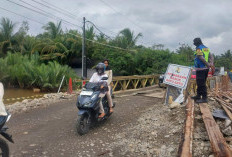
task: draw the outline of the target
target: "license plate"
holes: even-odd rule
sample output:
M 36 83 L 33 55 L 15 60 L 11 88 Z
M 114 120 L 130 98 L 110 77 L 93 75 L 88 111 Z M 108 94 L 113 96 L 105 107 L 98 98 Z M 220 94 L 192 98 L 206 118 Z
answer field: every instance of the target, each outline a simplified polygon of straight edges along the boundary
M 82 91 L 80 94 L 81 95 L 90 96 L 94 93 L 91 91 Z

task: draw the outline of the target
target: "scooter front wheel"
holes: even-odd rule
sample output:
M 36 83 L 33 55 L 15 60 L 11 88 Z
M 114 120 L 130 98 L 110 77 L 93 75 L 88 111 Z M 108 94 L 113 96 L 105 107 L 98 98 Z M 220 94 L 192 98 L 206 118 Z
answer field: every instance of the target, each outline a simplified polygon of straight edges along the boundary
M 83 114 L 85 115 L 79 115 L 77 121 L 76 128 L 79 135 L 82 135 L 87 134 L 90 128 L 90 120 L 89 115 Z

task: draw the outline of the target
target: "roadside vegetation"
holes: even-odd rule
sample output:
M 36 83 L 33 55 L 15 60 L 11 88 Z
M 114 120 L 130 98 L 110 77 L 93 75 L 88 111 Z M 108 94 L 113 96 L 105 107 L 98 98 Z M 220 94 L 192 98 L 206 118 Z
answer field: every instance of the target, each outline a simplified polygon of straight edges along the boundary
M 4 82 L 8 87 L 31 88 L 35 87 L 47 90 L 53 90 L 57 89 L 62 78 L 65 74 L 65 85 L 67 85 L 69 77 L 74 79 L 79 78 L 71 68 L 81 68 L 81 61 L 82 39 L 81 40 L 82 33 L 77 30 L 62 30 L 62 23 L 60 22 L 56 23 L 50 22 L 43 26 L 44 32 L 35 36 L 28 34 L 29 26 L 27 22 L 17 23 L 17 24 L 6 18 L 0 18 L 0 81 Z M 128 28 L 121 30 L 114 38 L 110 38 L 101 33 L 99 35 L 92 26 L 86 29 L 86 41 L 87 63 L 88 68 L 92 68 L 98 62 L 106 58 L 110 60 L 111 67 L 115 75 L 141 75 L 163 73 L 170 62 L 171 63 L 192 66 L 194 58 L 193 55 L 193 49 L 189 46 L 183 44 L 174 52 L 164 48 L 164 45 L 160 44 L 155 44 L 151 47 L 146 47 L 142 45 L 138 45 L 138 39 L 142 37 L 141 33 L 136 34 Z M 232 68 L 232 54 L 230 50 L 221 55 L 215 57 L 215 63 L 217 67 L 224 66 L 226 70 Z M 90 40 L 109 45 L 122 48 L 123 49 L 117 49 L 105 46 L 89 41 Z
M 40 58 L 38 54 L 34 54 L 29 56 L 27 55 L 22 55 L 19 53 L 8 53 L 4 59 L 0 57 L 0 80 L 5 83 L 8 87 L 33 88 L 39 88 L 43 90 L 57 91 L 58 88 L 63 76 L 65 75 L 66 80 L 65 78 L 64 85 L 67 86 L 68 84 L 68 79 L 71 78 L 75 79 L 77 77 L 75 73 L 71 68 L 66 65 L 62 65 L 60 64 L 56 61 L 50 61 L 46 64 L 40 61 Z

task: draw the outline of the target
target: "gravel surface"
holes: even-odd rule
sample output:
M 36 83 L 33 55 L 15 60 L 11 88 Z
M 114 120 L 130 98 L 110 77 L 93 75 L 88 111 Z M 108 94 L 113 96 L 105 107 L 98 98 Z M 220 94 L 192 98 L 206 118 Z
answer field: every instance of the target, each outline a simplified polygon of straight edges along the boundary
M 9 144 L 11 153 L 11 156 L 23 157 L 41 156 L 46 157 L 55 157 L 62 156 L 69 157 L 104 156 L 102 157 L 114 156 L 118 157 L 125 156 L 138 157 L 136 156 L 157 157 L 171 157 L 176 156 L 183 131 L 185 119 L 185 107 L 184 105 L 171 109 L 163 104 L 159 93 L 164 93 L 164 89 L 155 86 L 137 90 L 122 92 L 115 94 L 116 107 L 111 117 L 105 121 L 92 128 L 89 133 L 83 136 L 79 136 L 76 132 L 75 127 L 78 109 L 76 107 L 76 95 L 70 96 L 60 99 L 60 96 L 47 96 L 43 101 L 37 100 L 23 108 L 16 105 L 10 110 L 14 113 L 8 124 L 10 133 L 12 134 L 16 144 Z M 195 116 L 193 150 L 194 156 L 205 157 L 212 155 L 212 151 L 205 127 L 200 113 L 199 106 L 195 104 Z M 211 109 L 221 107 L 215 102 L 210 100 Z M 219 120 L 218 123 L 223 129 L 224 121 Z M 40 105 L 35 104 L 40 103 Z

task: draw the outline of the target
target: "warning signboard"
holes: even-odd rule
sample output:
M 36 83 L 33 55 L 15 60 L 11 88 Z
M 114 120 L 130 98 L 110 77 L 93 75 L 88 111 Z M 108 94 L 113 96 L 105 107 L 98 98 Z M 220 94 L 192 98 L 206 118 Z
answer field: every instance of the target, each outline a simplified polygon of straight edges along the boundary
M 191 68 L 186 66 L 184 66 L 173 64 L 169 64 L 166 72 L 164 78 L 164 83 L 178 88 L 184 89 L 188 86 L 187 85 L 189 79 L 189 76 L 191 72 Z

